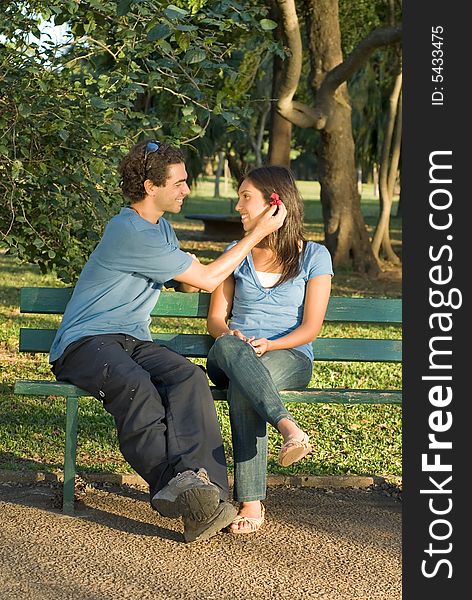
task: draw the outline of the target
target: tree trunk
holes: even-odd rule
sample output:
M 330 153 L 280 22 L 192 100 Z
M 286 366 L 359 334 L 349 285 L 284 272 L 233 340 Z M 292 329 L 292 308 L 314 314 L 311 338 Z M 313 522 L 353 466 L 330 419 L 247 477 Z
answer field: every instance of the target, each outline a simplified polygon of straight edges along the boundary
M 401 38 L 401 29 L 397 27 L 376 28 L 358 44 L 343 62 L 337 0 L 298 0 L 303 9 L 309 40 L 309 51 L 312 71 L 310 83 L 315 95 L 314 107 L 294 100 L 299 83 L 302 67 L 302 45 L 295 0 L 277 0 L 289 49 L 285 79 L 281 85 L 277 109 L 284 117 L 300 127 L 314 127 L 321 131 L 321 148 L 319 152 L 321 196 L 324 220 L 326 243 L 332 255 L 335 266 L 351 264 L 358 271 L 375 277 L 379 274 L 380 268 L 373 254 L 361 209 L 356 177 L 350 103 L 348 97 L 346 81 L 356 73 L 377 48 L 399 42 Z
M 277 109 L 277 100 L 279 97 L 280 86 L 286 75 L 286 61 L 282 60 L 279 56 L 274 55 L 273 63 L 272 96 L 270 120 L 269 139 L 268 162 L 271 165 L 280 165 L 290 168 L 290 156 L 292 136 L 292 123 L 280 115 Z M 286 41 L 281 24 L 281 19 L 280 10 L 275 0 L 272 0 L 270 13 L 269 17 L 280 24 L 274 31 L 274 38 L 286 45 Z
M 269 113 L 270 109 L 270 104 L 271 103 L 267 102 L 262 111 L 259 119 L 257 135 L 256 139 L 252 141 L 253 148 L 255 153 L 255 167 L 262 167 L 262 150 L 265 128 L 267 117 Z
M 396 176 L 398 168 L 401 144 L 401 123 L 402 119 L 401 98 L 402 74 L 398 73 L 390 98 L 388 114 L 384 138 L 380 168 L 379 184 L 380 196 L 380 213 L 372 241 L 372 248 L 375 258 L 380 261 L 380 250 L 382 250 L 386 259 L 397 264 L 400 262 L 391 245 L 389 230 L 390 217 Z
M 374 163 L 373 168 L 373 172 L 372 176 L 373 182 L 373 194 L 375 198 L 380 196 L 379 195 L 379 187 L 378 172 L 378 168 L 376 163 Z
M 401 263 L 400 259 L 393 249 L 391 244 L 390 233 L 390 221 L 391 209 L 393 202 L 393 198 L 395 190 L 395 186 L 398 174 L 398 169 L 401 151 L 402 125 L 402 92 L 400 92 L 395 129 L 395 133 L 394 137 L 388 185 L 388 191 L 390 202 L 390 206 L 388 214 L 388 221 L 384 231 L 381 249 L 388 260 L 396 264 L 400 264 Z
M 243 173 L 245 169 L 245 165 L 243 161 L 238 159 L 230 150 L 226 150 L 226 158 L 231 177 L 237 181 L 241 178 Z
M 334 267 L 351 263 L 356 271 L 374 276 L 378 275 L 380 270 L 372 251 L 366 226 L 361 210 L 360 197 L 358 192 L 354 142 L 352 133 L 351 108 L 346 84 L 342 83 L 327 101 L 327 118 L 325 126 L 321 130 L 321 143 L 319 153 L 321 200 L 323 213 L 326 244 L 331 253 Z M 316 95 L 327 73 L 342 62 L 341 40 L 337 0 L 304 0 L 308 9 L 307 22 L 309 30 L 309 45 L 312 70 L 311 86 Z
M 360 197 L 358 192 L 354 153 L 354 143 L 350 129 L 351 123 L 351 113 L 344 107 L 335 107 L 336 119 L 340 126 L 333 131 L 321 130 L 322 142 L 319 153 L 321 200 L 326 244 L 333 258 L 334 267 L 351 263 L 356 271 L 375 276 L 379 274 L 379 268 L 373 256 L 365 223 L 360 206 Z
M 402 198 L 403 196 L 402 191 L 402 187 L 400 187 L 399 198 L 397 206 L 397 210 L 396 215 L 397 218 L 401 218 L 403 216 L 402 205 Z M 400 173 L 400 179 L 401 177 L 401 171 Z
M 271 108 L 271 113 L 269 139 L 268 161 L 270 165 L 280 165 L 290 168 L 290 155 L 292 136 L 292 124 L 278 113 L 275 102 L 273 102 Z M 274 59 L 274 75 L 272 97 L 278 99 L 278 88 L 280 84 L 281 70 L 283 67 L 283 63 L 277 55 Z
M 220 191 L 220 181 L 223 170 L 225 158 L 225 154 L 223 151 L 219 151 L 217 157 L 218 155 L 218 163 L 215 176 L 214 198 L 221 198 Z

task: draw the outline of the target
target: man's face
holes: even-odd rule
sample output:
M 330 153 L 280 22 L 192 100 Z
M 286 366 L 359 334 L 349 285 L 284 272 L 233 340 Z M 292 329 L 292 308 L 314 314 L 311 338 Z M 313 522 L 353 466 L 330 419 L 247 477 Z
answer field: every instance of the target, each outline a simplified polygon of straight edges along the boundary
M 191 192 L 187 184 L 187 174 L 184 163 L 173 164 L 168 166 L 167 174 L 167 178 L 164 186 L 159 187 L 155 187 L 154 204 L 157 210 L 164 212 L 177 213 L 181 211 L 185 197 Z

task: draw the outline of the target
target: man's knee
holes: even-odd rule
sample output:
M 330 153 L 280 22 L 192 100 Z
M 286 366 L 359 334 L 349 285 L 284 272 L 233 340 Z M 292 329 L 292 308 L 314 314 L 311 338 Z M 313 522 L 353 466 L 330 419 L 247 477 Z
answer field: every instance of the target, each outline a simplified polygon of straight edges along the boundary
M 202 365 L 198 365 L 194 363 L 190 363 L 192 370 L 192 377 L 196 385 L 203 386 L 207 388 L 209 387 L 206 371 Z
M 102 374 L 102 380 L 100 383 L 101 398 L 105 400 L 105 396 L 109 396 L 109 399 L 119 397 L 125 397 L 132 400 L 136 392 L 140 393 L 144 387 L 147 388 L 151 386 L 150 377 L 148 373 L 138 367 L 132 368 L 127 364 L 120 363 L 114 364 L 104 363 Z
M 208 385 L 205 368 L 201 365 L 196 364 L 190 361 L 190 360 L 179 355 L 176 360 L 169 362 L 167 368 L 173 382 L 177 384 L 186 382 L 187 381 L 191 381 L 193 385 L 205 384 L 208 388 Z

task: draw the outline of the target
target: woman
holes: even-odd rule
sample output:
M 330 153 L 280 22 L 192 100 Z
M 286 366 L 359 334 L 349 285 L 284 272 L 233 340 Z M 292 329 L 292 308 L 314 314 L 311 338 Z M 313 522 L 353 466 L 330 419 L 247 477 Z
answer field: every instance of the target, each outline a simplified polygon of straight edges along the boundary
M 271 204 L 284 202 L 288 214 L 281 229 L 265 238 L 212 294 L 207 323 L 209 333 L 216 339 L 208 355 L 207 368 L 209 376 L 216 386 L 228 389 L 228 395 L 235 467 L 234 497 L 240 504 L 239 513 L 229 528 L 232 533 L 251 533 L 257 531 L 264 521 L 264 508 L 261 502 L 266 494 L 267 446 L 266 422 L 281 432 L 284 441 L 279 454 L 279 464 L 286 466 L 305 457 L 311 449 L 309 438 L 285 407 L 278 390 L 305 388 L 311 379 L 313 358 L 312 343 L 321 329 L 330 295 L 332 270 L 330 254 L 324 246 L 304 239 L 303 228 L 303 204 L 292 173 L 284 167 L 269 166 L 254 169 L 245 176 L 238 186 L 238 202 L 235 208 L 240 214 L 244 232 L 249 233 Z

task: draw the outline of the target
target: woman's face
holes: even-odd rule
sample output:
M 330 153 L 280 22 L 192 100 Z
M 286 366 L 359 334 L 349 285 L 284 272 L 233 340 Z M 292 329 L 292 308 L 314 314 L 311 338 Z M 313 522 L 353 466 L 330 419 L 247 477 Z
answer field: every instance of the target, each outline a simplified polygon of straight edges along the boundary
M 253 230 L 265 210 L 268 208 L 269 204 L 264 198 L 262 192 L 255 187 L 250 181 L 249 179 L 245 179 L 239 188 L 238 193 L 239 200 L 234 209 L 239 212 L 244 231 L 247 232 Z

